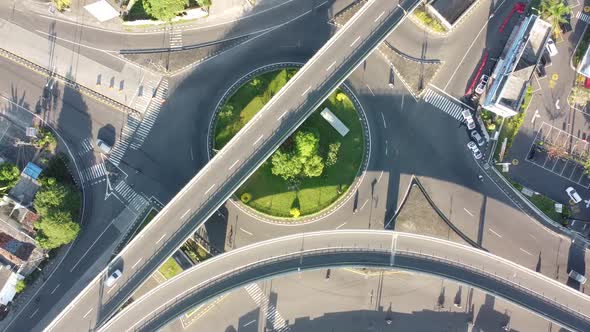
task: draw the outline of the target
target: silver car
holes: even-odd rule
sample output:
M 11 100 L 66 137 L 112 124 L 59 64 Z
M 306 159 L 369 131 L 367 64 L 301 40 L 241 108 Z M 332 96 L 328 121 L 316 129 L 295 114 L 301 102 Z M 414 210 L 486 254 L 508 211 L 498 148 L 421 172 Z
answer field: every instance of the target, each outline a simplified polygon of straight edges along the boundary
M 471 138 L 476 142 L 478 146 L 483 146 L 485 143 L 485 141 L 479 133 L 475 130 L 472 130 L 470 134 Z
M 475 142 L 471 141 L 470 140 L 467 144 L 467 147 L 472 151 L 473 155 L 477 161 L 478 160 L 481 159 L 483 155 L 482 154 L 480 150 L 478 148 Z
M 471 130 L 475 129 L 476 126 L 470 111 L 468 109 L 464 109 L 462 112 L 462 115 L 467 125 L 467 127 L 470 131 Z
M 569 277 L 577 281 L 582 285 L 586 283 L 587 279 L 585 276 L 573 270 L 570 270 L 569 275 Z
M 97 139 L 96 143 L 98 147 L 101 151 L 103 153 L 106 155 L 110 154 L 112 148 L 102 140 L 101 139 Z

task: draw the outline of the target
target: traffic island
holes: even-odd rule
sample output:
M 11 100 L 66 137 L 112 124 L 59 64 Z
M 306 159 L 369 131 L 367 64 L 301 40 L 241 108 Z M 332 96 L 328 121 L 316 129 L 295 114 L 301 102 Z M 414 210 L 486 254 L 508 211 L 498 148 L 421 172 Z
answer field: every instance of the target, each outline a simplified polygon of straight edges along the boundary
M 286 223 L 297 222 L 310 222 L 318 219 L 339 207 L 350 196 L 351 188 L 357 184 L 367 160 L 368 140 L 365 131 L 367 126 L 364 114 L 356 110 L 361 106 L 348 88 L 342 87 L 334 92 L 301 126 L 235 193 L 233 202 L 245 212 L 265 221 Z M 295 65 L 283 65 L 279 67 L 273 65 L 265 68 L 249 76 L 228 92 L 216 111 L 209 135 L 212 154 L 222 149 L 264 106 L 296 73 L 298 69 Z

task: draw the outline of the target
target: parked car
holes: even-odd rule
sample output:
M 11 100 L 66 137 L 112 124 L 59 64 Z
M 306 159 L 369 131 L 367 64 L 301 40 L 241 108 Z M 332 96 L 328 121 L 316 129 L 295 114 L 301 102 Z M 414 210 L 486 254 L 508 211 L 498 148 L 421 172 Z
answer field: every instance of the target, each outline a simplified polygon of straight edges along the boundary
M 106 287 L 110 287 L 122 276 L 122 272 L 118 269 L 117 269 L 109 276 L 105 282 Z
M 573 187 L 569 187 L 565 190 L 570 199 L 576 204 L 582 201 L 582 199 L 581 197 Z
M 462 115 L 466 123 L 469 130 L 471 130 L 475 129 L 476 126 L 470 111 L 469 109 L 465 109 L 462 111 Z
M 96 142 L 98 147 L 101 151 L 103 153 L 107 155 L 110 154 L 110 153 L 112 149 L 110 145 L 106 144 L 103 140 L 99 139 L 98 138 Z
M 485 144 L 485 141 L 479 133 L 475 130 L 473 130 L 470 135 L 477 144 L 479 146 L 481 146 Z
M 550 38 L 549 38 L 545 47 L 551 57 L 553 57 L 557 55 L 558 53 L 558 51 L 554 41 Z
M 552 64 L 551 58 L 547 50 L 545 48 L 544 51 L 543 51 L 540 63 L 547 67 L 547 66 L 551 66 Z
M 467 146 L 472 152 L 476 160 L 478 160 L 482 158 L 482 154 L 480 150 L 478 148 L 475 142 L 471 141 L 470 140 L 467 144 Z
M 489 80 L 489 76 L 487 75 L 482 75 L 478 84 L 475 90 L 476 93 L 481 95 L 483 93 L 486 86 Z
M 573 29 L 570 22 L 571 22 L 571 14 L 567 13 L 569 14 L 567 14 L 563 16 L 564 22 L 559 22 L 559 25 L 563 33 L 566 33 L 572 31 Z
M 569 277 L 577 281 L 582 285 L 586 283 L 587 279 L 585 276 L 573 270 L 570 270 L 569 274 Z

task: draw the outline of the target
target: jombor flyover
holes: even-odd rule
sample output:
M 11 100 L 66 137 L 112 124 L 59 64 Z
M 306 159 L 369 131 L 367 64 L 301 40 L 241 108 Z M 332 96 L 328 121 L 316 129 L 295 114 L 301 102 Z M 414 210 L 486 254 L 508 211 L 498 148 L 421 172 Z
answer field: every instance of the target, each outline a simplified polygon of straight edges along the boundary
M 371 267 L 410 270 L 444 277 L 479 288 L 490 294 L 512 302 L 544 318 L 573 331 L 590 331 L 590 297 L 557 281 L 490 253 L 468 246 L 427 236 L 388 231 L 354 230 L 337 230 L 298 234 L 257 243 L 228 252 L 203 262 L 160 285 L 131 304 L 102 327 L 99 331 L 155 331 L 185 312 L 216 297 L 252 282 L 283 274 L 312 269 L 340 267 Z
M 95 277 L 75 299 L 66 305 L 63 300 L 38 324 L 37 328 L 47 326 L 47 330 L 62 331 L 94 330 L 114 314 L 118 309 L 145 280 L 202 224 L 227 200 L 230 196 L 299 126 L 371 53 L 420 2 L 419 0 L 369 0 L 306 64 L 228 144 L 221 150 L 121 252 L 99 275 Z M 111 288 L 104 285 L 105 278 L 116 269 L 123 271 L 121 276 Z M 56 316 L 48 325 L 46 320 Z

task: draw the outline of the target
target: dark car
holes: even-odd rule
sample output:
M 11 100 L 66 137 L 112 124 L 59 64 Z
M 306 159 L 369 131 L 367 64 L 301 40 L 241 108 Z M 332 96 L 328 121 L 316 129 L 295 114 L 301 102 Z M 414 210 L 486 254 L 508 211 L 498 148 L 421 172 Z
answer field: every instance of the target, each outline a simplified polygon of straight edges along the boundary
M 566 33 L 572 31 L 573 29 L 570 22 L 571 22 L 571 13 L 569 13 L 563 16 L 564 19 L 564 22 L 559 22 L 559 25 L 563 33 Z
M 536 71 L 539 78 L 542 78 L 546 76 L 546 73 L 545 66 L 544 66 L 541 64 L 539 64 L 538 66 L 537 64 Z
M 552 63 L 551 58 L 549 54 L 545 49 L 542 54 L 541 60 L 541 64 L 545 66 L 550 66 Z

